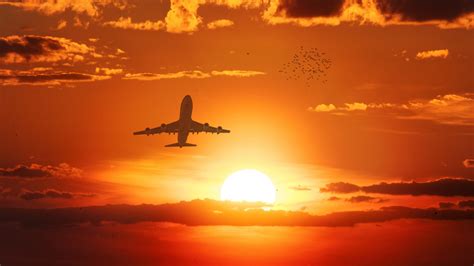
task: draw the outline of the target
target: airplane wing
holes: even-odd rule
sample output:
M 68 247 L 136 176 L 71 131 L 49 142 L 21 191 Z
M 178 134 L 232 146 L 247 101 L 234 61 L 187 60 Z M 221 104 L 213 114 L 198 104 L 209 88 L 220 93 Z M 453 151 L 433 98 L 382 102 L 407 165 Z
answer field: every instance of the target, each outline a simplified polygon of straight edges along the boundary
M 133 133 L 135 135 L 149 135 L 165 133 L 177 133 L 179 130 L 179 123 L 180 122 L 176 121 L 168 124 L 162 124 L 161 126 L 153 128 L 146 128 L 146 129 L 142 131 L 138 131 Z
M 216 127 L 214 127 L 210 125 L 207 123 L 202 124 L 193 120 L 191 126 L 190 131 L 193 132 L 200 133 L 198 132 L 215 133 L 219 134 L 222 133 L 230 133 L 230 130 L 225 129 L 220 126 Z

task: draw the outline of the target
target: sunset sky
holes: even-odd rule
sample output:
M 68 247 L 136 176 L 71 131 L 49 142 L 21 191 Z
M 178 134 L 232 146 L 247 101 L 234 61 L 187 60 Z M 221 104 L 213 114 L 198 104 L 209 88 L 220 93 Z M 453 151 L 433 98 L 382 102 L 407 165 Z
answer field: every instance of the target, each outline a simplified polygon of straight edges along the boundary
M 163 0 L 159 1 L 69 0 L 0 0 L 0 172 L 0 208 L 49 208 L 99 206 L 110 204 L 184 204 L 206 199 L 219 206 L 221 186 L 230 174 L 243 169 L 255 169 L 269 176 L 276 189 L 276 200 L 270 210 L 323 217 L 312 225 L 324 225 L 338 212 L 393 211 L 397 219 L 434 218 L 424 210 L 451 211 L 443 219 L 449 220 L 468 219 L 463 228 L 472 228 L 474 200 L 474 0 L 327 0 Z M 164 148 L 166 144 L 176 142 L 176 135 L 134 136 L 132 132 L 178 120 L 180 100 L 189 93 L 194 101 L 193 119 L 232 130 L 230 134 L 189 135 L 188 141 L 199 146 L 188 148 Z M 318 50 L 331 62 L 322 79 L 289 78 L 282 70 L 299 52 Z M 420 214 L 409 216 L 393 206 L 418 210 Z M 189 223 L 165 214 L 164 222 Z M 275 217 L 277 225 L 302 225 L 282 221 Z M 454 227 L 438 221 L 430 227 Z M 349 218 L 351 226 L 362 220 Z M 227 219 L 210 224 L 229 224 Z M 396 228 L 408 225 L 390 224 Z

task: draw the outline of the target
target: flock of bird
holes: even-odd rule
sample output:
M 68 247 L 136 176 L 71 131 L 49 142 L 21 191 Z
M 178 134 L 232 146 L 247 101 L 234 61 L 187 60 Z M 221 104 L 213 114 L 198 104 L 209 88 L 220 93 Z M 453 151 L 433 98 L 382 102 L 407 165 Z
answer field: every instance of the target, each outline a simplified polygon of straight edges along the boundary
M 283 65 L 279 72 L 284 74 L 287 80 L 302 80 L 305 82 L 306 86 L 310 86 L 313 80 L 320 81 L 324 84 L 327 82 L 327 71 L 330 69 L 332 62 L 327 56 L 325 52 L 321 52 L 316 48 L 304 48 L 302 45 L 299 50 L 294 54 L 292 59 L 288 62 Z

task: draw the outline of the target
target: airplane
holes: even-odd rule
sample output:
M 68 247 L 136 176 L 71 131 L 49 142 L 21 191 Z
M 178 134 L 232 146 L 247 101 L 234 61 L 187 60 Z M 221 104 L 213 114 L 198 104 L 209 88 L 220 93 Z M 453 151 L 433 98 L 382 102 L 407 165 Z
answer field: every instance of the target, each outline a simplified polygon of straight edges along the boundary
M 216 127 L 210 126 L 208 122 L 203 124 L 192 120 L 191 115 L 192 117 L 193 104 L 192 99 L 190 95 L 186 95 L 183 99 L 181 103 L 179 120 L 168 124 L 161 124 L 161 126 L 153 128 L 147 128 L 143 131 L 139 131 L 132 133 L 135 135 L 150 135 L 159 134 L 163 133 L 174 134 L 178 133 L 177 143 L 165 145 L 165 147 L 193 147 L 198 146 L 195 144 L 187 143 L 187 138 L 189 133 L 198 133 L 202 132 L 209 133 L 218 133 L 216 134 L 225 133 L 230 133 L 230 130 L 224 129 L 220 126 Z

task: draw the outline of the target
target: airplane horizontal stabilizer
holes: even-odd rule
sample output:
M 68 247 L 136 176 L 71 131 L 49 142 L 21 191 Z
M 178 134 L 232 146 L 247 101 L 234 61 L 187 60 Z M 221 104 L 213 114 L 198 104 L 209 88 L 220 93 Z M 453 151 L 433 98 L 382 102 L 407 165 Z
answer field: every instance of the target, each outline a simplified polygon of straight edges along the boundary
M 164 146 L 167 147 L 181 147 L 179 148 L 184 147 L 193 147 L 197 146 L 196 144 L 186 143 L 185 143 L 181 145 L 178 143 L 173 143 L 175 144 L 169 144 Z

